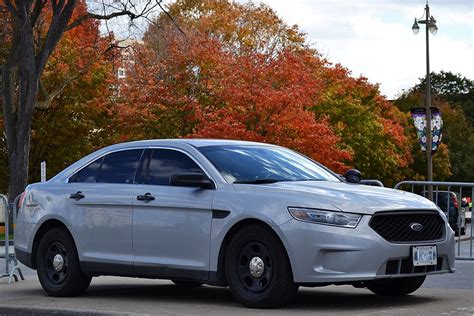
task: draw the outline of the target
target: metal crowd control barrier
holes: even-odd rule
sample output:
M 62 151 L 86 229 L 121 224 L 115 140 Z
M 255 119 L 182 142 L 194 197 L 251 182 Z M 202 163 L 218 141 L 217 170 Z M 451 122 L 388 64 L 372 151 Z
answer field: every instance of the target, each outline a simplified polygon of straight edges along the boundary
M 0 194 L 0 203 L 4 202 L 3 203 L 5 207 L 5 250 L 3 254 L 0 254 L 0 259 L 5 259 L 5 273 L 0 275 L 0 278 L 7 277 L 9 278 L 8 283 L 11 284 L 13 280 L 18 281 L 18 276 L 14 273 L 17 271 L 21 279 L 24 280 L 24 277 L 20 267 L 14 251 L 10 253 L 10 239 L 9 235 L 10 231 L 14 232 L 14 228 L 16 220 L 17 210 L 18 201 L 20 196 L 17 197 L 12 204 L 9 204 L 6 196 Z M 12 227 L 10 227 L 10 216 L 12 216 Z
M 373 179 L 364 179 L 360 181 L 360 184 L 372 186 L 375 186 L 384 187 L 383 183 L 381 181 Z
M 474 260 L 473 249 L 473 237 L 472 208 L 469 210 L 469 204 L 462 207 L 462 202 L 463 194 L 474 199 L 474 183 L 456 182 L 421 181 L 403 181 L 395 185 L 395 189 L 403 190 L 408 187 L 411 192 L 427 197 L 428 190 L 431 188 L 433 193 L 433 201 L 446 213 L 449 219 L 449 213 L 457 212 L 457 222 L 456 241 L 457 245 L 456 260 Z M 471 216 L 470 219 L 471 221 L 469 229 L 466 218 L 466 212 L 470 212 Z M 469 242 L 469 247 L 466 246 Z

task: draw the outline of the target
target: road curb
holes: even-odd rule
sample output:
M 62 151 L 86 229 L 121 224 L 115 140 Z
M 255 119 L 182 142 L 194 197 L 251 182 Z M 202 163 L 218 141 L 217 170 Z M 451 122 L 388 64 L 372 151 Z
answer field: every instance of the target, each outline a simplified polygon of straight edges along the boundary
M 134 315 L 139 315 L 132 313 L 121 313 L 101 310 L 81 309 L 70 309 L 66 308 L 56 309 L 48 307 L 30 307 L 10 305 L 0 305 L 0 316 L 7 315 L 45 316 L 50 315 L 58 315 L 73 316 L 82 315 L 111 316 Z

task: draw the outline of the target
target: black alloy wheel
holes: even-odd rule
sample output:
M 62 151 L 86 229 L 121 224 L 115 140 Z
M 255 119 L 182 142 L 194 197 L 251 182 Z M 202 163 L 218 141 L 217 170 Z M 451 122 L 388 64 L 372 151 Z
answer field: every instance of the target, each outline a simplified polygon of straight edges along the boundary
M 69 268 L 68 265 L 69 258 L 65 246 L 61 242 L 57 241 L 50 244 L 50 245 L 44 258 L 48 277 L 49 281 L 54 284 L 59 285 L 67 278 Z
M 81 269 L 77 251 L 73 240 L 69 233 L 65 228 L 58 227 L 50 230 L 43 235 L 39 243 L 36 253 L 36 262 L 37 274 L 42 287 L 48 295 L 62 297 L 79 295 L 86 291 L 90 283 L 92 278 L 84 273 Z
M 273 260 L 269 251 L 265 245 L 258 241 L 252 241 L 241 249 L 239 256 L 239 266 L 236 265 L 237 271 L 241 284 L 250 292 L 257 294 L 264 292 L 268 287 L 274 276 L 273 271 Z
M 239 302 L 245 306 L 255 308 L 270 308 L 285 305 L 293 301 L 296 296 L 298 285 L 293 282 L 293 276 L 290 263 L 285 248 L 275 233 L 268 228 L 260 225 L 254 224 L 246 227 L 242 229 L 234 235 L 227 248 L 225 256 L 225 273 L 228 284 L 233 295 Z

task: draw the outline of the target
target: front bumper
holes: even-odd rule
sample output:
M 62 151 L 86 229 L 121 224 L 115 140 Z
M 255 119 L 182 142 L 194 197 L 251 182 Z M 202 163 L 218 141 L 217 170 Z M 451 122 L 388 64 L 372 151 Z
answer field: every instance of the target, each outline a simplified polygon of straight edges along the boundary
M 285 238 L 285 245 L 289 255 L 293 273 L 294 281 L 298 283 L 348 283 L 386 278 L 414 276 L 454 272 L 455 250 L 454 232 L 446 226 L 446 233 L 443 241 L 433 242 L 419 242 L 398 244 L 388 242 L 376 233 L 368 224 L 371 216 L 364 215 L 356 229 L 343 228 L 316 224 L 292 220 L 280 226 Z M 411 263 L 410 255 L 412 246 L 419 245 L 437 245 L 438 266 L 428 268 L 416 268 L 410 267 Z

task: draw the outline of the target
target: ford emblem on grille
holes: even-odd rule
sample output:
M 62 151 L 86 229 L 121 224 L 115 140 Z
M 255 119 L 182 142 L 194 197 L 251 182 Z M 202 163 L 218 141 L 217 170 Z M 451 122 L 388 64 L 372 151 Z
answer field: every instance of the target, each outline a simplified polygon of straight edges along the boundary
M 410 228 L 414 231 L 418 232 L 422 230 L 423 229 L 423 225 L 419 223 L 411 223 L 410 226 Z

